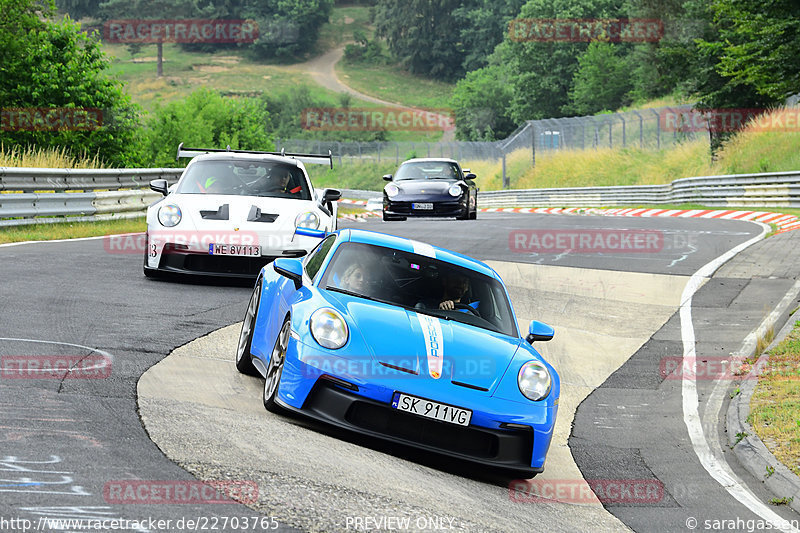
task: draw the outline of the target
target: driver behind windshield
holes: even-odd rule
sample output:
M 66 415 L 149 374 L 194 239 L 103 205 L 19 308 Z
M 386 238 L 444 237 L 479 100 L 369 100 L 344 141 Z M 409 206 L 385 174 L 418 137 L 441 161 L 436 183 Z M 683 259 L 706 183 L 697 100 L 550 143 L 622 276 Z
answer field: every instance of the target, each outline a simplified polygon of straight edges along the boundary
M 273 193 L 296 194 L 301 192 L 302 187 L 298 185 L 293 188 L 291 184 L 292 172 L 290 168 L 286 167 L 278 167 L 272 171 L 264 191 L 268 193 Z

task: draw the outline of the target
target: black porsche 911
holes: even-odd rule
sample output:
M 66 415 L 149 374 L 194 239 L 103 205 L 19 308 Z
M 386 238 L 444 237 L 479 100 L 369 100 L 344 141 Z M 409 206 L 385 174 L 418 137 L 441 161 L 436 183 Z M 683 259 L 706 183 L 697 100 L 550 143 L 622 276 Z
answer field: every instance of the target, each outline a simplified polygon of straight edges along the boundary
M 478 190 L 474 181 L 476 176 L 467 170 L 463 170 L 455 160 L 443 158 L 417 158 L 408 160 L 402 163 L 396 173 L 383 176 L 384 180 L 389 181 L 384 188 L 383 203 L 383 221 L 404 220 L 408 217 L 454 217 L 460 220 L 477 219 L 477 196 Z

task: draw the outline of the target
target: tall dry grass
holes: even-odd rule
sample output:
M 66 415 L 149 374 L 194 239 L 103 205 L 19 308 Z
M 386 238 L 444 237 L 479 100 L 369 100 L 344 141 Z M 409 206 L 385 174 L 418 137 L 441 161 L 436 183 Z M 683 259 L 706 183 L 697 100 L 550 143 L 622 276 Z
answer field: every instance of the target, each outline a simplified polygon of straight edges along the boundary
M 97 155 L 90 157 L 85 156 L 76 158 L 69 153 L 66 148 L 37 148 L 29 147 L 24 149 L 17 146 L 7 147 L 0 144 L 0 167 L 50 168 L 105 168 Z

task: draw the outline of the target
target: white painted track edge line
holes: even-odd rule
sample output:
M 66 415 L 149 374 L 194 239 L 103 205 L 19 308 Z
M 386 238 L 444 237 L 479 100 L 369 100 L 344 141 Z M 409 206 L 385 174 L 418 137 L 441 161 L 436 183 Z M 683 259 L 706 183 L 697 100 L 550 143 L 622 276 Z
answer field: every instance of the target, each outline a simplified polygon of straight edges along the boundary
M 743 485 L 727 464 L 718 460 L 711 451 L 704 432 L 698 409 L 699 403 L 695 378 L 696 368 L 695 334 L 692 322 L 691 307 L 692 297 L 702 284 L 703 280 L 711 275 L 723 264 L 740 252 L 764 238 L 770 228 L 762 224 L 762 230 L 759 235 L 735 247 L 706 264 L 693 274 L 685 287 L 681 297 L 680 315 L 681 335 L 683 346 L 683 366 L 684 370 L 682 378 L 682 404 L 684 421 L 695 453 L 705 470 L 732 496 L 759 517 L 772 523 L 783 525 L 785 520 L 772 510 Z M 778 529 L 787 533 L 800 533 L 799 529 L 791 527 Z

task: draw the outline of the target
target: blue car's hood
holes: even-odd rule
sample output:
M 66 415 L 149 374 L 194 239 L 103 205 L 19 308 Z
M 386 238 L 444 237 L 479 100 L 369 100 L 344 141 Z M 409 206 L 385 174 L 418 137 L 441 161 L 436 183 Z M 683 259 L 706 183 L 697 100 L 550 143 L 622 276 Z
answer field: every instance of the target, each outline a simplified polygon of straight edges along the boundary
M 520 340 L 487 330 L 390 305 L 378 304 L 357 298 L 343 297 L 341 301 L 355 329 L 362 338 L 369 355 L 382 367 L 406 370 L 407 377 L 428 380 L 434 383 L 449 384 L 454 381 L 472 388 L 493 392 L 518 349 Z

